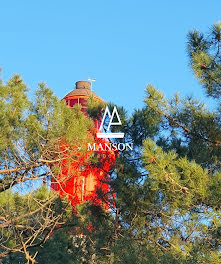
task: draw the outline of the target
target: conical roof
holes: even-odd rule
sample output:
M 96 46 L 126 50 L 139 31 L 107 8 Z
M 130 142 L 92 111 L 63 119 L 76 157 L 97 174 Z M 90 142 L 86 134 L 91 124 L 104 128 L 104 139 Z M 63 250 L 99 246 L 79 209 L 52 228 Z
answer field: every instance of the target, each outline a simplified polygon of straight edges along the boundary
M 91 90 L 91 83 L 87 81 L 79 81 L 75 83 L 76 87 L 76 88 L 67 94 L 64 98 L 71 96 L 83 95 L 90 96 L 91 96 L 91 94 L 95 97 L 99 98 L 101 100 L 99 96 Z

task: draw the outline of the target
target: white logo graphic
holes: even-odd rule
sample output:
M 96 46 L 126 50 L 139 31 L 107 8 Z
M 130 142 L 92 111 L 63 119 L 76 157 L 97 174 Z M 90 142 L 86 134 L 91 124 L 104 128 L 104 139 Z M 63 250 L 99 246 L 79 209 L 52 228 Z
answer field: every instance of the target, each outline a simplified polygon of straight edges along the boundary
M 101 124 L 99 130 L 102 131 L 103 129 L 103 125 L 107 114 L 110 119 L 109 124 L 107 128 L 107 132 L 108 130 L 109 132 L 110 126 L 115 125 L 122 125 L 121 121 L 118 114 L 116 106 L 115 105 L 112 114 L 112 116 L 109 109 L 107 105 L 106 107 Z M 108 133 L 97 133 L 97 138 L 122 138 L 124 137 L 124 133 L 110 133 L 106 132 Z M 116 115 L 118 121 L 117 122 L 113 122 L 114 116 Z

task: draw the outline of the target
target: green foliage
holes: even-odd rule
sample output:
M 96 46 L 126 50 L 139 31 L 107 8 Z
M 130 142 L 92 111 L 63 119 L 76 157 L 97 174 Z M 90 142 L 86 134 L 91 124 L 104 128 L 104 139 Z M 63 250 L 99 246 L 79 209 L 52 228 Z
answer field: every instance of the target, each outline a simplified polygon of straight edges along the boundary
M 102 111 L 105 106 L 105 103 L 102 102 L 97 100 L 92 96 L 94 95 L 92 95 L 88 98 L 87 103 L 87 112 L 90 117 L 94 120 L 96 120 L 100 118 L 101 114 Z
M 42 145 L 53 144 L 60 139 L 65 139 L 67 143 L 79 145 L 86 139 L 88 130 L 92 126 L 92 122 L 83 115 L 78 107 L 72 110 L 66 107 L 64 101 L 60 101 L 44 83 L 40 83 L 35 95 L 34 101 L 30 101 L 27 96 L 27 88 L 19 75 L 16 75 L 6 83 L 8 84 L 1 84 L 0 89 L 0 124 L 1 128 L 0 133 L 0 157 L 4 158 L 6 149 L 9 152 L 17 151 L 17 144 L 18 142 L 25 147 L 26 153 L 30 148 L 32 156 L 34 154 L 38 157 L 42 155 L 43 150 Z M 23 145 L 21 142 L 22 139 Z
M 1 81 L 0 86 L 0 128 L 1 126 L 0 135 L 0 154 L 5 151 L 6 148 L 13 148 L 13 140 L 18 140 L 25 129 L 24 124 L 24 111 L 30 107 L 30 103 L 28 99 L 26 94 L 27 90 L 26 86 L 21 79 L 19 75 L 15 75 L 5 86 Z
M 188 47 L 189 53 L 191 60 L 191 65 L 197 78 L 198 78 L 203 85 L 208 95 L 218 99 L 221 94 L 221 81 L 220 83 L 221 75 L 221 52 L 220 48 L 221 34 L 221 22 L 219 22 L 214 24 L 209 33 L 209 37 L 205 38 L 204 35 L 197 31 L 190 32 L 188 36 Z
M 122 107 L 117 107 L 123 125 L 111 130 L 125 132 L 125 138 L 115 142 L 134 143 L 133 151 L 124 151 L 117 157 L 115 169 L 110 176 L 110 184 L 116 195 L 115 203 L 116 207 L 110 212 L 104 211 L 101 207 L 93 205 L 89 202 L 79 205 L 73 213 L 65 200 L 57 199 L 49 206 L 55 216 L 61 215 L 62 224 L 58 228 L 54 228 L 44 245 L 33 247 L 29 249 L 31 256 L 38 252 L 35 258 L 38 263 L 109 263 L 184 264 L 207 263 L 212 264 L 221 263 L 221 190 L 221 131 L 220 108 L 209 110 L 204 103 L 192 97 L 183 98 L 176 94 L 170 99 L 166 99 L 162 92 L 155 89 L 153 85 L 148 85 L 146 90 L 145 105 L 142 109 L 136 110 L 130 118 Z M 91 121 L 87 121 L 76 108 L 72 112 L 55 98 L 49 90 L 42 84 L 37 92 L 35 103 L 30 103 L 25 95 L 25 86 L 21 83 L 18 89 L 24 94 L 23 98 L 24 102 L 17 105 L 20 114 L 16 117 L 12 115 L 14 107 L 10 102 L 13 98 L 7 99 L 0 105 L 4 110 L 0 116 L 0 122 L 10 134 L 0 136 L 8 140 L 7 145 L 1 146 L 3 151 L 7 147 L 13 149 L 13 142 L 26 134 L 27 140 L 27 145 L 40 154 L 39 147 L 39 142 L 54 142 L 63 136 L 71 142 L 72 138 L 79 142 L 84 139 L 86 133 L 78 134 L 78 127 L 85 132 L 91 127 Z M 208 95 L 215 99 L 220 99 L 221 70 L 220 61 L 220 47 L 221 24 L 217 23 L 213 27 L 207 37 L 197 31 L 191 32 L 188 37 L 188 48 L 191 65 L 197 78 L 202 84 Z M 36 209 L 36 201 L 42 201 L 52 194 L 41 188 L 31 196 L 24 194 L 12 193 L 8 191 L 2 194 L 1 204 L 3 212 L 20 215 L 25 213 L 24 205 L 28 204 L 31 210 Z M 93 119 L 100 117 L 102 105 L 91 98 L 88 101 L 88 114 Z M 24 257 L 19 253 L 9 255 L 4 259 L 5 263 L 25 263 Z M 7 246 L 14 248 L 18 239 L 12 239 L 10 228 L 4 235 L 9 237 Z M 75 122 L 68 123 L 70 115 L 74 116 Z M 4 99 L 9 97 L 9 91 L 5 91 Z M 31 108 L 31 114 L 21 114 Z M 18 128 L 13 132 L 13 124 L 17 124 Z M 113 110 L 114 105 L 109 103 L 109 109 Z M 10 177 L 4 177 L 5 182 L 10 181 Z M 23 224 L 28 219 L 22 219 Z M 33 122 L 35 129 L 31 128 Z
M 29 249 L 47 240 L 49 234 L 62 219 L 66 221 L 71 214 L 67 212 L 67 205 L 60 207 L 60 211 L 56 205 L 57 193 L 52 194 L 48 192 L 48 187 L 42 186 L 42 180 L 47 183 L 48 179 L 59 168 L 56 163 L 63 159 L 63 150 L 59 147 L 63 144 L 68 144 L 70 153 L 77 153 L 85 151 L 83 142 L 87 142 L 89 132 L 93 125 L 92 120 L 85 117 L 82 113 L 80 108 L 76 107 L 69 109 L 64 102 L 59 100 L 44 83 L 40 83 L 32 101 L 27 96 L 28 88 L 19 75 L 15 75 L 5 84 L 0 80 L 0 190 L 1 199 L 0 206 L 0 227 L 1 229 L 0 256 L 4 256 L 12 258 L 11 252 L 24 252 L 27 261 L 33 261 L 33 256 L 29 255 Z M 72 154 L 72 159 L 77 158 Z M 18 258 L 22 257 L 19 253 Z
M 132 128 L 133 133 L 129 133 L 129 138 L 134 144 L 134 151 L 129 153 L 123 153 L 119 159 L 116 171 L 117 175 L 112 184 L 117 193 L 117 205 L 119 209 L 121 218 L 121 225 L 126 228 L 126 232 L 119 231 L 125 238 L 124 242 L 130 237 L 130 252 L 133 252 L 131 257 L 134 263 L 147 263 L 145 257 L 141 260 L 141 255 L 148 256 L 148 251 L 152 254 L 153 263 L 220 263 L 220 230 L 221 202 L 220 183 L 221 135 L 220 109 L 208 110 L 205 104 L 191 97 L 183 99 L 177 94 L 168 101 L 161 92 L 155 89 L 153 85 L 148 85 L 144 109 L 136 111 L 131 119 L 127 123 L 122 130 L 128 127 Z M 220 24 L 216 24 L 213 28 L 211 35 L 207 39 L 198 31 L 190 32 L 188 46 L 191 63 L 196 75 L 206 89 L 209 96 L 220 99 L 220 89 L 221 77 L 219 44 L 220 40 Z M 137 256 L 136 249 L 143 244 L 149 251 L 142 249 Z M 122 263 L 126 259 L 126 255 L 121 259 Z M 133 127 L 129 124 L 132 120 Z M 123 245 L 121 249 L 126 245 L 121 241 Z

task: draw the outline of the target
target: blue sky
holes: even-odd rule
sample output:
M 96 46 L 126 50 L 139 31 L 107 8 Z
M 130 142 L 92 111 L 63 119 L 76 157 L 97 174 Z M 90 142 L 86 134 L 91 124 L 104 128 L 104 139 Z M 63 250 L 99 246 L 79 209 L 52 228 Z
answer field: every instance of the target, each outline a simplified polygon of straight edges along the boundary
M 61 1 L 55 0 L 40 0 L 36 1 L 24 0 L 5 0 L 0 3 L 0 31 L 1 35 L 0 54 L 0 66 L 3 70 L 2 77 L 5 82 L 14 73 L 19 73 L 33 92 L 39 82 L 44 80 L 60 99 L 67 93 L 74 88 L 74 83 L 79 80 L 86 80 L 90 77 L 98 79 L 92 89 L 103 99 L 123 106 L 130 112 L 135 108 L 142 107 L 143 103 L 145 86 L 149 83 L 153 84 L 168 96 L 178 91 L 184 95 L 191 94 L 205 99 L 201 88 L 190 69 L 186 50 L 186 36 L 188 31 L 196 28 L 202 31 L 206 32 L 213 23 L 221 20 L 221 0 L 215 0 L 155 1 L 141 0 L 134 1 L 126 0 L 65 0 Z

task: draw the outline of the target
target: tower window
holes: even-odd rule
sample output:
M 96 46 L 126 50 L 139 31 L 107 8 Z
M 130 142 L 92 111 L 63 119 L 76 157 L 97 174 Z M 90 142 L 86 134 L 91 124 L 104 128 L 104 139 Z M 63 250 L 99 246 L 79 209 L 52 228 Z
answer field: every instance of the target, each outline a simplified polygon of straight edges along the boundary
M 87 100 L 80 98 L 79 101 L 79 105 L 80 103 L 82 107 L 86 107 L 87 105 Z
M 73 107 L 77 102 L 78 104 L 78 99 L 71 99 L 70 102 L 70 107 Z

